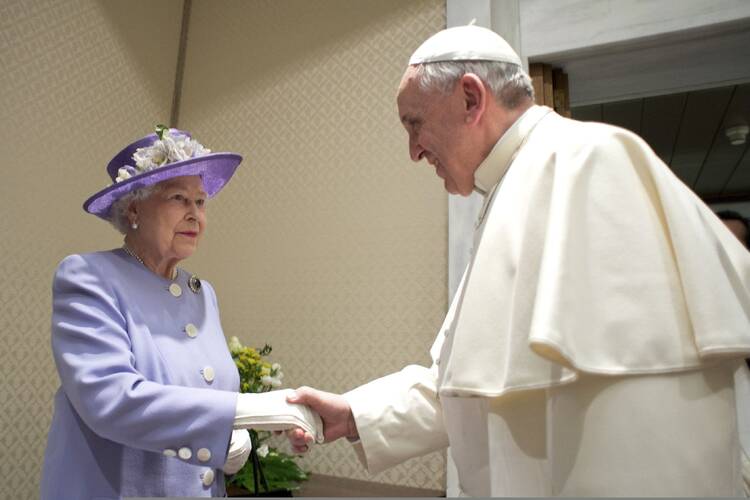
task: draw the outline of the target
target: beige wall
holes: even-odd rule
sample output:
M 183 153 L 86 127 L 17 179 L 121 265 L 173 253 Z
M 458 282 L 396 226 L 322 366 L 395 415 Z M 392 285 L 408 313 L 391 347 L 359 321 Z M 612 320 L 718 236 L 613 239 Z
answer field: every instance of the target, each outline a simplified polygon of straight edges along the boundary
M 197 256 L 185 265 L 213 282 L 219 296 L 225 332 L 254 345 L 272 343 L 275 360 L 284 364 L 288 385 L 308 384 L 339 392 L 412 362 L 427 363 L 427 351 L 446 307 L 446 197 L 430 169 L 409 162 L 405 135 L 399 125 L 392 96 L 409 54 L 425 36 L 445 25 L 443 0 L 288 0 L 228 2 L 193 0 L 180 124 L 210 148 L 238 151 L 247 157 L 235 179 L 209 207 L 210 230 Z M 182 1 L 4 0 L 0 3 L 0 200 L 0 256 L 0 332 L 4 347 L 0 352 L 3 380 L 0 386 L 0 468 L 5 474 L 0 486 L 0 498 L 35 498 L 57 379 L 49 349 L 50 284 L 54 268 L 65 254 L 118 247 L 122 240 L 112 227 L 81 211 L 82 201 L 109 182 L 103 168 L 120 147 L 169 119 L 181 23 Z M 415 461 L 374 478 L 368 478 L 345 443 L 314 449 L 304 464 L 316 472 L 424 487 L 442 488 L 444 460 L 440 454 Z
M 38 498 L 38 481 L 52 407 L 52 396 L 59 384 L 49 349 L 50 289 L 53 271 L 61 258 L 70 253 L 110 248 L 119 244 L 120 238 L 110 226 L 81 211 L 83 199 L 109 183 L 103 167 L 126 140 L 141 136 L 156 122 L 169 120 L 178 48 L 182 1 L 153 2 L 148 0 L 122 2 L 15 0 L 1 0 L 0 5 L 0 199 L 0 275 L 3 281 L 0 290 L 0 364 L 2 371 L 0 425 L 0 498 Z
M 428 363 L 427 352 L 446 310 L 447 226 L 447 197 L 433 171 L 409 161 L 405 131 L 400 126 L 395 105 L 395 91 L 409 56 L 422 40 L 445 25 L 444 0 L 325 0 L 197 1 L 192 4 L 179 123 L 213 148 L 240 151 L 246 158 L 232 183 L 209 207 L 209 230 L 200 252 L 189 264 L 213 283 L 219 296 L 225 333 L 259 346 L 268 341 L 274 348 L 274 359 L 285 367 L 287 385 L 308 384 L 339 393 L 412 362 Z M 429 488 L 444 487 L 444 457 L 439 454 L 416 460 L 373 478 L 366 475 L 346 442 L 314 448 L 304 464 L 315 472 Z

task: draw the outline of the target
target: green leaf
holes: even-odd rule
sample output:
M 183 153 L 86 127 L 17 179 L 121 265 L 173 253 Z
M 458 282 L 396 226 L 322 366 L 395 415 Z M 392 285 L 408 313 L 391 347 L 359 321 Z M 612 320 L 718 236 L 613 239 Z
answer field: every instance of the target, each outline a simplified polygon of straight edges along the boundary
M 271 353 L 272 351 L 272 347 L 268 344 L 266 344 L 262 347 L 264 348 L 259 349 L 258 352 L 261 356 L 265 356 Z
M 270 490 L 281 489 L 295 490 L 299 489 L 299 482 L 309 479 L 309 474 L 301 469 L 292 459 L 292 457 L 284 453 L 271 452 L 265 457 L 260 457 L 261 467 L 264 474 Z M 240 486 L 254 493 L 253 464 L 249 460 L 242 469 L 228 480 L 228 484 Z M 261 483 L 260 488 L 262 493 L 263 487 Z
M 162 140 L 164 132 L 168 130 L 170 128 L 166 126 L 161 124 L 157 124 L 155 128 L 156 135 L 157 135 L 159 140 Z

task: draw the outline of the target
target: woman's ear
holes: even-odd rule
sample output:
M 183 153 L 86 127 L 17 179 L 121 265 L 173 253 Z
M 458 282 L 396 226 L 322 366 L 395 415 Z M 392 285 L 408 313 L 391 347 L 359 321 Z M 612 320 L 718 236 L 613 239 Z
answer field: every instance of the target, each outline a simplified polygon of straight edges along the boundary
M 130 224 L 137 222 L 138 218 L 138 205 L 136 201 L 131 201 L 128 206 L 127 210 L 127 214 L 128 220 Z
M 488 91 L 481 79 L 473 73 L 467 73 L 462 76 L 460 82 L 464 99 L 465 123 L 470 124 L 476 124 L 484 113 L 487 103 Z

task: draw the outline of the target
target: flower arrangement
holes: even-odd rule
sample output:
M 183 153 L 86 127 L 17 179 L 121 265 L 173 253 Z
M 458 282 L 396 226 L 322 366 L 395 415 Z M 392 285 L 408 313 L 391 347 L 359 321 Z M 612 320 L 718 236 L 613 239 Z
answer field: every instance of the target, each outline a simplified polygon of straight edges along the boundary
M 249 430 L 254 451 L 258 458 L 251 458 L 238 473 L 228 478 L 227 485 L 241 487 L 254 494 L 259 494 L 259 478 L 265 481 L 266 491 L 299 489 L 299 483 L 308 479 L 308 474 L 295 463 L 294 457 L 278 450 L 265 442 L 272 436 L 270 432 Z M 240 393 L 257 393 L 266 392 L 282 386 L 283 371 L 278 363 L 271 363 L 264 358 L 271 353 L 272 349 L 267 343 L 262 349 L 255 349 L 241 344 L 237 337 L 231 337 L 228 343 L 229 349 L 240 376 Z
M 118 175 L 115 180 L 117 184 L 135 175 L 150 171 L 170 163 L 206 155 L 212 151 L 206 148 L 196 141 L 185 134 L 173 131 L 163 125 L 157 125 L 155 129 L 158 139 L 150 146 L 137 149 L 132 158 L 135 163 L 135 167 L 126 165 L 118 169 Z

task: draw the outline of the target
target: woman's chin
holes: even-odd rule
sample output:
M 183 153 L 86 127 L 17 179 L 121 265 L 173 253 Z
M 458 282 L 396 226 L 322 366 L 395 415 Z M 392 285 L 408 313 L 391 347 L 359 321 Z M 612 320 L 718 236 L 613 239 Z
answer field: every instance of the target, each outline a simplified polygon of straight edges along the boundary
M 179 260 L 183 260 L 187 259 L 193 255 L 197 249 L 197 245 L 181 245 L 175 249 L 175 254 Z

